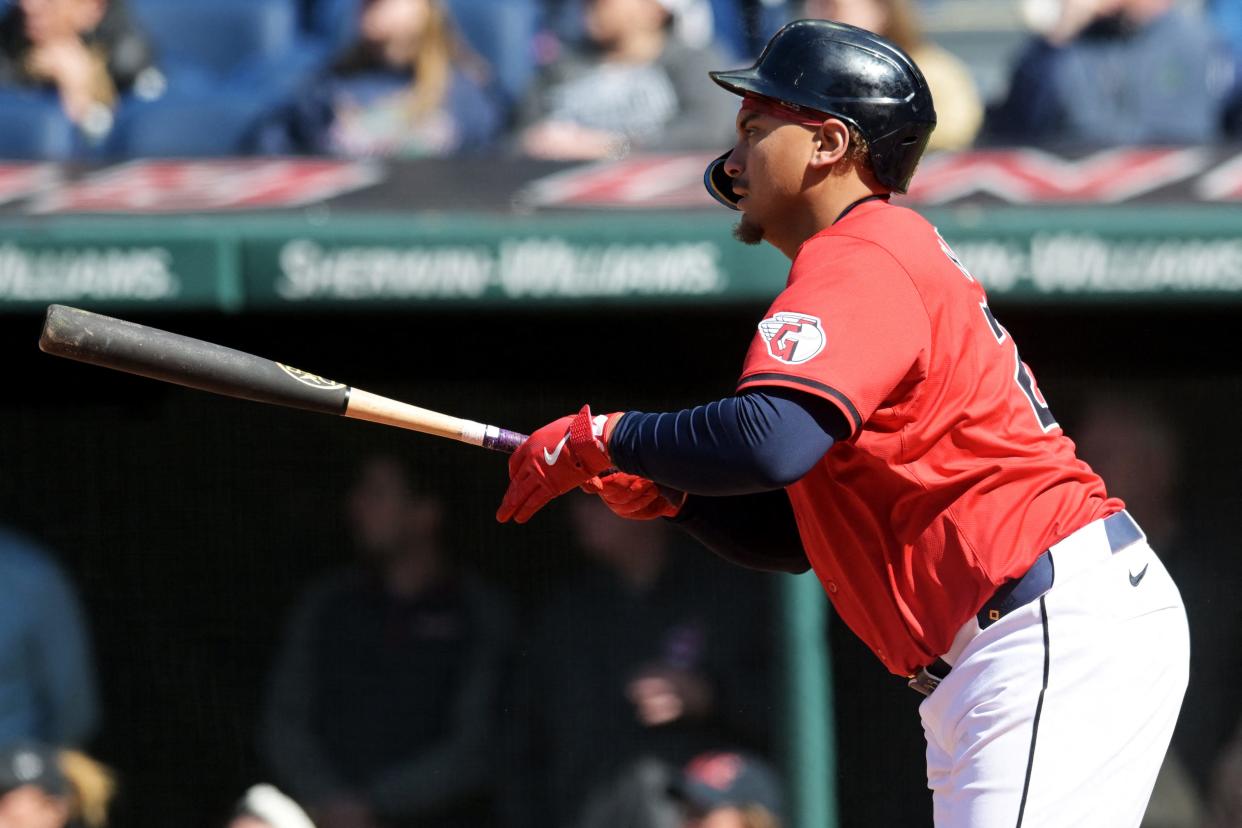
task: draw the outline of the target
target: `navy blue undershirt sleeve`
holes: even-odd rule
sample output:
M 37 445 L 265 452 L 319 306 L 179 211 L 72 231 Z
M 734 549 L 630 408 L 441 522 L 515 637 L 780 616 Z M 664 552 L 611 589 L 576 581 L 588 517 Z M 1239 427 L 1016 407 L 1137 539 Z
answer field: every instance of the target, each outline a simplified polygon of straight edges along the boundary
M 815 395 L 792 389 L 765 387 L 674 413 L 627 412 L 616 424 L 608 444 L 615 467 L 690 494 L 717 496 L 738 495 L 780 489 L 797 481 L 813 467 L 836 440 L 850 434 L 844 415 L 831 403 Z
M 810 567 L 799 536 L 790 501 L 783 489 L 728 497 L 688 496 L 681 510 L 671 521 L 717 555 L 732 563 L 752 569 L 798 574 L 807 571 Z

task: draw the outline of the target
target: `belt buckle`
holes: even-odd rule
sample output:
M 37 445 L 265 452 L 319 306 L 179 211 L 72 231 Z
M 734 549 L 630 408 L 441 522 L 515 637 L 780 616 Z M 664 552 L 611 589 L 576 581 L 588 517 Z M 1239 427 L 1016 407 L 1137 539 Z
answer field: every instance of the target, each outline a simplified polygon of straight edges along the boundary
M 941 683 L 942 679 L 931 674 L 926 668 L 922 668 L 914 675 L 910 676 L 907 683 L 909 687 L 924 696 L 929 696 L 938 686 Z

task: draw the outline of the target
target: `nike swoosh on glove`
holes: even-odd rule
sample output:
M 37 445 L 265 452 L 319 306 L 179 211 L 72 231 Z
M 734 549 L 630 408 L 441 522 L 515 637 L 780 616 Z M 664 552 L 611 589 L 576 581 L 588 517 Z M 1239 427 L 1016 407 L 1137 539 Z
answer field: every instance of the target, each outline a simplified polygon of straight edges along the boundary
M 563 417 L 535 431 L 511 457 L 509 463 L 510 483 L 496 516 L 498 521 L 503 523 L 511 519 L 518 523 L 525 523 L 540 509 L 554 498 L 580 486 L 611 466 L 606 445 L 613 426 L 622 414 L 592 416 L 589 406 L 585 406 L 575 415 Z
M 592 478 L 581 486 L 583 491 L 600 497 L 612 512 L 623 518 L 635 520 L 650 520 L 662 517 L 673 517 L 677 515 L 685 501 L 685 494 L 671 489 L 664 489 L 649 479 L 619 471 Z

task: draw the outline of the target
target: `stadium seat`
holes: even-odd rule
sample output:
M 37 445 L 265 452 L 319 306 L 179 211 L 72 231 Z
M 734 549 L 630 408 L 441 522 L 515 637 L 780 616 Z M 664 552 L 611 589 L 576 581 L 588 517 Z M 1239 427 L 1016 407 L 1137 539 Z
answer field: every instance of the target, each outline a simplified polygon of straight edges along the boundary
M 329 56 L 325 48 L 316 48 L 301 28 L 299 0 L 132 0 L 135 14 L 155 43 L 159 63 L 168 76 L 171 92 L 214 91 L 222 84 L 267 100 L 272 105 L 285 105 L 320 69 Z
M 302 17 L 302 29 L 311 40 L 322 44 L 326 51 L 334 55 L 351 45 L 357 37 L 360 0 L 303 0 Z
M 220 78 L 227 78 L 245 70 L 256 63 L 270 63 L 291 53 L 297 42 L 299 17 L 294 0 L 131 0 L 134 14 L 156 45 L 161 62 L 192 65 L 205 68 Z
M 716 43 L 734 58 L 741 58 L 749 55 L 749 44 L 746 32 L 746 21 L 741 2 L 737 0 L 711 0 Z
M 711 0 L 717 43 L 735 58 L 746 60 L 753 59 L 776 30 L 790 19 L 791 12 L 790 3 L 784 0 Z
M 0 131 L 0 158 L 14 160 L 67 160 L 77 156 L 81 143 L 78 130 L 63 112 L 55 95 L 15 90 L 0 91 L 0 121 L 5 125 Z
M 535 69 L 534 42 L 539 9 L 535 0 L 446 0 L 446 5 L 466 43 L 488 62 L 494 73 L 498 87 L 511 105 L 520 101 L 533 77 Z
M 538 0 L 443 0 L 464 41 L 489 64 L 495 72 L 499 87 L 511 103 L 519 100 L 534 75 L 533 42 L 541 6 Z M 351 44 L 357 36 L 360 0 L 303 0 L 302 26 L 309 38 L 335 55 Z
M 214 92 L 195 91 L 191 94 L 171 93 L 155 101 L 128 101 L 118 110 L 115 124 L 106 145 L 99 154 L 109 158 L 164 157 L 208 157 L 246 155 L 268 151 L 282 151 L 284 147 L 265 145 L 267 133 L 280 118 L 262 97 L 242 94 L 234 90 L 221 89 Z
M 133 102 L 118 114 L 116 128 L 104 151 L 109 155 L 203 156 L 281 150 L 278 146 L 254 136 L 276 134 L 277 130 L 264 128 L 288 118 L 301 94 L 311 85 L 333 53 L 326 39 L 309 33 L 306 0 L 131 0 L 134 14 L 154 42 L 159 65 L 168 77 L 166 96 L 154 102 Z

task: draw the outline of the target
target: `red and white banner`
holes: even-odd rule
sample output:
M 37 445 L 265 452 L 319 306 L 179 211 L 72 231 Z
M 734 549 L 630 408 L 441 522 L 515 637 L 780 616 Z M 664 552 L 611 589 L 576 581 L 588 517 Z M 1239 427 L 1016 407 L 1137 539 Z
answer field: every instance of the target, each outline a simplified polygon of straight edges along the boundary
M 462 158 L 380 162 L 308 158 L 269 158 L 137 161 L 93 170 L 43 163 L 0 163 L 0 205 L 4 213 L 65 214 L 99 213 L 144 214 L 278 210 L 328 203 L 344 212 L 402 212 L 528 208 L 649 210 L 718 209 L 701 184 L 704 170 L 714 153 L 640 154 L 616 161 L 564 166 L 551 175 L 537 175 L 548 167 L 518 158 Z M 928 156 L 923 162 L 903 203 L 929 205 L 1045 205 L 1145 203 L 1242 203 L 1242 155 L 1237 147 L 1187 148 L 1122 148 L 1071 158 L 1032 149 L 989 150 Z
M 35 198 L 29 209 L 35 213 L 119 212 L 128 213 L 152 213 L 229 211 L 296 207 L 323 201 L 378 183 L 384 177 L 381 169 L 373 162 L 308 159 L 216 159 L 189 161 L 159 160 L 140 161 L 96 171 L 81 179 L 47 191 Z
M 1096 203 L 1116 203 L 1154 192 L 1195 175 L 1208 167 L 1212 159 L 1203 149 L 1114 149 L 1072 160 L 1031 149 L 989 151 L 931 156 L 922 163 L 915 176 L 908 199 L 916 203 L 939 204 L 987 195 L 1014 204 L 1079 202 Z
M 1081 158 L 1067 158 L 1034 149 L 990 150 L 928 156 L 921 165 L 903 203 L 936 205 L 974 201 L 1000 202 L 1017 205 L 1118 203 L 1136 200 L 1195 201 L 1242 201 L 1242 156 L 1231 158 L 1209 148 L 1124 148 L 1098 152 Z M 715 205 L 702 186 L 703 170 L 713 155 L 643 156 L 579 168 L 537 180 L 526 187 L 519 200 L 538 207 L 648 208 L 693 208 Z
M 53 163 L 0 163 L 0 204 L 5 204 L 34 196 L 58 185 L 62 179 L 60 168 Z

